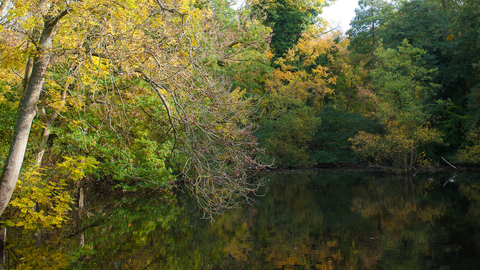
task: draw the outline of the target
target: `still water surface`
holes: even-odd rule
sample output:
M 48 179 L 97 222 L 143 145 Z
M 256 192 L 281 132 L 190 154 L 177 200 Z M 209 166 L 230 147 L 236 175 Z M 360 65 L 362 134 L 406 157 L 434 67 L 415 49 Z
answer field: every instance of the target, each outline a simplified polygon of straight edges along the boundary
M 58 230 L 20 235 L 10 229 L 4 269 L 323 269 L 480 269 L 480 174 L 447 172 L 410 177 L 367 171 L 348 171 L 304 170 L 298 171 L 276 171 L 262 175 L 268 180 L 262 197 L 257 197 L 255 203 L 239 207 L 215 218 L 215 223 L 202 219 L 202 214 L 187 195 L 177 195 L 109 193 L 89 190 L 84 211 L 75 211 L 70 224 Z M 453 178 L 455 182 L 446 182 Z

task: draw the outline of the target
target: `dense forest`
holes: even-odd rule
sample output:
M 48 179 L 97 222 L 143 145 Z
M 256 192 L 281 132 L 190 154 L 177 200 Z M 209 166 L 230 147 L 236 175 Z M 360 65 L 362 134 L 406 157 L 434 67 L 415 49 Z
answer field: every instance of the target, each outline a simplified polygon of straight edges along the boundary
M 299 167 L 354 163 L 373 164 L 410 171 L 443 165 L 442 158 L 450 163 L 480 163 L 480 1 L 419 0 L 403 1 L 361 0 L 347 34 L 331 28 L 321 17 L 322 9 L 332 3 L 321 0 L 250 0 L 241 8 L 235 11 L 228 0 L 94 0 L 0 0 L 0 162 L 3 167 L 0 189 L 0 212 L 3 224 L 28 228 L 60 225 L 73 201 L 82 201 L 82 185 L 93 183 L 125 190 L 164 189 L 183 183 L 195 197 L 207 216 L 220 213 L 248 199 L 247 195 L 262 185 L 248 177 L 266 167 Z

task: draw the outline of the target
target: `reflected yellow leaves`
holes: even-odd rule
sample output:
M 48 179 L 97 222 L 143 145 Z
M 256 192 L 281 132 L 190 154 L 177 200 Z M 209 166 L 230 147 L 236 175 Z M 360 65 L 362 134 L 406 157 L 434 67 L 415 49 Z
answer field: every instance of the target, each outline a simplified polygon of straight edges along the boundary
M 281 245 L 274 245 L 266 249 L 266 261 L 271 262 L 276 269 L 295 269 L 299 266 L 304 266 L 308 269 L 314 269 L 329 270 L 338 269 L 339 262 L 344 260 L 339 250 L 338 241 L 334 240 L 321 242 L 314 239 L 308 238 L 297 244 L 287 246 Z
M 426 223 L 431 223 L 445 212 L 445 207 L 442 203 L 436 204 L 431 204 L 419 206 L 416 200 L 416 194 L 412 194 L 412 188 L 414 193 L 420 192 L 415 189 L 411 179 L 398 179 L 399 183 L 392 185 L 388 190 L 383 187 L 371 186 L 367 188 L 363 188 L 357 191 L 358 196 L 354 198 L 350 209 L 359 213 L 366 218 L 378 218 L 379 228 L 385 229 L 393 235 L 398 235 L 404 230 L 405 226 L 411 222 L 413 216 Z M 368 196 L 371 192 L 377 195 L 374 197 Z M 429 189 L 432 187 L 425 187 Z
M 17 255 L 19 259 L 15 269 L 22 270 L 32 269 L 45 270 L 59 270 L 68 268 L 71 259 L 71 255 L 64 251 L 45 246 L 38 247 L 31 244 L 24 243 L 9 248 L 8 252 Z M 59 239 L 53 239 L 54 243 L 51 244 L 58 244 L 54 242 L 59 242 Z
M 161 200 L 152 200 L 145 197 L 104 201 L 98 194 L 91 194 L 96 206 L 87 210 L 98 216 L 92 220 L 85 220 L 82 225 L 99 224 L 78 233 L 84 235 L 85 248 L 79 247 L 77 237 L 65 239 L 62 247 L 69 247 L 77 254 L 66 267 L 79 266 L 89 269 L 96 267 L 113 268 L 118 262 L 118 267 L 162 269 L 286 269 L 354 270 L 359 269 L 426 269 L 430 262 L 445 265 L 443 257 L 452 255 L 456 258 L 464 253 L 465 247 L 451 239 L 439 238 L 467 222 L 475 224 L 472 218 L 478 205 L 478 186 L 475 180 L 456 190 L 454 185 L 444 187 L 424 178 L 406 179 L 402 176 L 391 175 L 380 177 L 355 171 L 343 177 L 336 177 L 332 174 L 319 172 L 278 172 L 267 174 L 271 179 L 266 197 L 259 198 L 258 204 L 246 205 L 226 212 L 213 223 L 192 215 L 197 209 L 171 207 Z M 438 195 L 457 196 L 459 192 L 471 200 L 469 217 L 457 216 L 461 220 L 452 227 L 443 227 L 450 208 L 458 202 Z M 472 238 L 467 229 L 466 236 Z M 118 205 L 123 201 L 127 205 Z M 456 179 L 463 180 L 460 175 Z

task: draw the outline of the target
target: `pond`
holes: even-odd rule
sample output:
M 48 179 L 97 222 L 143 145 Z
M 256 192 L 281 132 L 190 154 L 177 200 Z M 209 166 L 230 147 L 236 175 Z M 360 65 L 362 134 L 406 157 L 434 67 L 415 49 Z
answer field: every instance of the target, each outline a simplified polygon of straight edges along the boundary
M 478 269 L 480 262 L 480 174 L 447 172 L 408 177 L 372 171 L 335 171 L 317 170 L 274 171 L 260 175 L 267 180 L 261 197 L 255 197 L 255 203 L 242 206 L 215 217 L 215 223 L 201 218 L 202 213 L 185 193 L 179 195 L 90 191 L 86 195 L 86 207 L 82 211 L 74 210 L 70 223 L 59 229 L 21 234 L 13 229 L 8 230 L 4 269 L 323 269 Z

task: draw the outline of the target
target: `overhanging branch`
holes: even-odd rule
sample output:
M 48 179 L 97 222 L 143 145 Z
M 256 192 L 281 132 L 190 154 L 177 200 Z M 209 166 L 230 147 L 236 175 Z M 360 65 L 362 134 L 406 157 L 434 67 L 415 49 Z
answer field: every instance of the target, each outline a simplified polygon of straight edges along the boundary
M 153 80 L 141 70 L 136 70 L 137 73 L 139 73 L 141 78 L 152 86 L 155 91 L 161 100 L 166 110 L 168 115 L 169 121 L 174 131 L 174 141 L 173 148 L 175 147 L 178 135 L 178 134 L 177 130 L 173 121 L 173 117 L 169 106 L 167 101 L 165 97 L 161 92 L 162 91 L 159 90 L 164 88 Z

